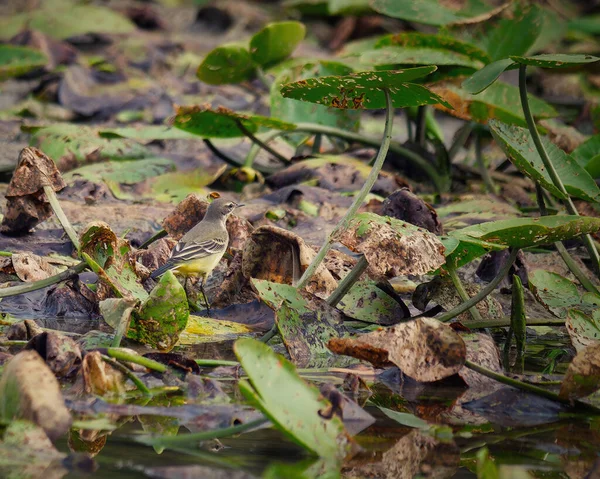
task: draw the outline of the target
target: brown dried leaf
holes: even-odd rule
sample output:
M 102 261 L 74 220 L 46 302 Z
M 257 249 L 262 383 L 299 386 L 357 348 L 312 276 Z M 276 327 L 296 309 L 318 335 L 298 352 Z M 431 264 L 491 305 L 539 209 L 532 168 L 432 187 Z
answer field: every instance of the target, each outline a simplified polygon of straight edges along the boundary
M 244 277 L 260 279 L 283 284 L 293 284 L 295 280 L 298 280 L 316 255 L 315 251 L 307 245 L 301 237 L 292 232 L 273 226 L 265 225 L 255 230 L 246 243 L 243 251 L 242 270 Z M 321 264 L 306 287 L 306 291 L 321 297 L 327 297 L 336 289 L 337 283 L 329 271 Z
M 7 339 L 12 340 L 29 340 L 38 335 L 43 333 L 42 329 L 35 321 L 31 320 L 25 320 L 20 322 L 12 324 L 8 329 L 6 333 Z
M 84 356 L 81 369 L 81 376 L 83 380 L 84 387 L 84 391 L 89 394 L 103 396 L 110 393 L 121 394 L 124 390 L 124 379 L 122 373 L 114 369 L 102 360 L 100 351 L 93 351 Z
M 444 246 L 436 236 L 425 230 L 399 220 L 370 213 L 359 213 L 351 220 L 349 226 L 340 236 L 337 240 L 353 251 L 363 253 L 367 259 L 371 270 L 387 277 L 414 274 L 424 274 L 436 270 L 445 263 Z
M 15 272 L 20 279 L 25 282 L 33 282 L 45 279 L 58 273 L 57 272 L 56 268 L 52 265 L 44 258 L 31 253 L 16 253 L 12 255 L 12 261 Z
M 490 336 L 482 333 L 475 333 L 471 334 L 460 334 L 466 345 L 467 351 L 466 359 L 495 372 L 502 374 L 502 370 L 499 352 L 495 342 Z M 486 377 L 468 368 L 462 368 L 458 374 L 471 389 L 479 391 L 486 390 L 490 393 L 502 385 L 496 381 Z
M 559 394 L 562 399 L 566 399 L 573 400 L 587 396 L 600 389 L 600 342 L 595 342 L 581 350 L 577 354 L 570 364 L 563 380 Z
M 399 367 L 405 374 L 418 381 L 425 382 L 436 381 L 455 374 L 460 371 L 464 364 L 466 356 L 466 346 L 461 337 L 447 325 L 432 318 L 419 318 L 419 319 L 389 328 L 379 330 L 353 338 L 337 338 L 329 341 L 328 346 L 334 353 L 347 355 L 371 362 L 375 367 L 381 367 L 392 363 Z
M 12 358 L 5 367 L 0 380 L 0 416 L 6 421 L 17 418 L 27 419 L 43 428 L 50 439 L 55 440 L 67 432 L 71 424 L 72 419 L 64 403 L 59 384 L 52 372 L 36 351 L 22 351 Z
M 54 374 L 59 377 L 65 377 L 70 375 L 76 369 L 80 366 L 82 359 L 81 349 L 74 340 L 67 336 L 51 332 L 44 332 L 31 339 L 24 349 L 29 350 L 35 350 L 45 361 Z

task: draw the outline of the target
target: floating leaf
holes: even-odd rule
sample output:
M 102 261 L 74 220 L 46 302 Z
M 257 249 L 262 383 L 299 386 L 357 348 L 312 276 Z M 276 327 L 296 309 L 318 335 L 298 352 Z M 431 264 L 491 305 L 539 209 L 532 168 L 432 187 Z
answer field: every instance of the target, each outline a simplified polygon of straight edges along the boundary
M 439 103 L 435 107 L 464 120 L 471 120 L 485 124 L 491 119 L 497 119 L 507 123 L 515 124 L 526 127 L 526 123 L 521 105 L 518 87 L 497 81 L 479 94 L 474 96 L 450 81 L 443 81 L 429 86 L 429 89 L 439 95 L 452 105 L 453 109 L 449 110 Z M 528 95 L 531 110 L 534 117 L 539 118 L 549 118 L 557 116 L 557 112 L 547 103 L 531 95 Z
M 555 186 L 538 153 L 530 133 L 526 129 L 496 121 L 490 121 L 490 127 L 493 135 L 503 150 L 521 172 L 540 184 L 551 193 L 559 198 L 564 199 L 565 195 Z M 591 176 L 570 156 L 551 142 L 548 138 L 543 137 L 542 142 L 558 175 L 562 180 L 568 193 L 573 196 L 593 202 L 600 201 L 600 190 Z
M 378 287 L 374 281 L 368 280 L 357 281 L 340 301 L 336 307 L 347 316 L 356 320 L 383 325 L 388 325 L 396 323 L 399 318 L 403 318 L 404 314 L 402 307 L 398 303 L 398 302 Z
M 469 23 L 478 21 L 478 17 L 485 20 L 506 8 L 507 4 L 499 7 L 495 7 L 482 2 L 473 2 L 478 7 L 471 7 L 461 4 L 462 7 L 454 9 L 441 4 L 438 0 L 372 0 L 371 7 L 378 12 L 395 18 L 399 18 L 407 21 L 421 23 L 429 25 L 445 25 L 455 23 Z
M 312 122 L 320 125 L 336 127 L 348 131 L 357 131 L 360 123 L 360 111 L 345 110 L 288 99 L 283 97 L 280 91 L 281 85 L 300 80 L 331 75 L 348 75 L 354 70 L 341 63 L 326 61 L 316 62 L 306 63 L 282 70 L 275 79 L 270 91 L 270 97 L 271 115 L 277 118 L 294 123 L 301 122 Z M 303 142 L 308 135 L 300 134 L 287 135 L 286 139 L 296 146 Z
M 564 215 L 533 218 L 519 218 L 483 223 L 451 232 L 450 236 L 460 239 L 465 239 L 473 238 L 510 247 L 521 248 L 551 244 L 558 241 L 563 241 L 575 238 L 585 234 L 592 234 L 600 229 L 600 218 Z
M 399 367 L 405 374 L 418 381 L 425 382 L 436 381 L 457 373 L 464 364 L 466 356 L 466 349 L 465 344 L 461 338 L 451 327 L 432 318 L 419 318 L 412 321 L 352 338 L 332 339 L 329 343 L 329 348 L 338 354 L 344 354 L 371 362 L 375 367 L 382 367 L 391 363 Z
M 578 352 L 587 347 L 600 341 L 600 307 L 600 298 L 595 297 L 595 302 L 590 301 L 596 308 L 589 314 L 579 309 L 570 309 L 567 315 L 566 326 L 573 345 Z
M 167 271 L 161 278 L 147 299 L 133 315 L 127 335 L 128 338 L 133 339 L 157 349 L 169 351 L 173 348 L 179 339 L 179 335 L 186 327 L 189 315 L 189 307 L 186 294 L 184 289 L 171 271 Z
M 199 66 L 197 72 L 197 77 L 204 82 L 213 85 L 217 85 L 234 83 L 238 83 L 252 79 L 255 75 L 255 71 L 256 67 L 253 61 L 250 53 L 245 46 L 235 45 L 223 45 L 214 49 L 207 55 Z
M 260 127 L 264 127 L 279 130 L 294 130 L 296 125 L 273 118 L 266 117 L 258 115 L 244 115 L 223 107 L 215 109 L 211 109 L 210 105 L 201 105 L 203 106 L 178 107 L 172 124 L 177 128 L 190 133 L 206 138 L 233 138 L 245 136 L 240 129 L 237 122 L 241 123 L 244 127 L 252 133 L 256 133 Z
M 46 0 L 38 7 L 27 12 L 10 16 L 4 14 L 0 20 L 0 39 L 7 40 L 26 28 L 44 33 L 52 37 L 62 39 L 92 33 L 117 34 L 129 33 L 135 30 L 135 25 L 121 14 L 107 7 L 62 0 Z
M 353 251 L 364 254 L 372 270 L 389 277 L 412 274 L 425 274 L 439 268 L 444 262 L 443 245 L 435 235 L 424 229 L 403 221 L 392 218 L 371 213 L 361 213 L 354 216 L 346 229 L 337 240 Z
M 596 342 L 579 351 L 570 363 L 560 388 L 559 397 L 566 400 L 572 400 L 581 398 L 589 395 L 600 389 L 600 342 Z
M 536 297 L 547 309 L 560 318 L 566 318 L 568 310 L 578 306 L 582 303 L 581 295 L 575 283 L 558 274 L 540 269 L 538 269 L 528 274 L 529 283 L 529 287 Z
M 45 66 L 48 60 L 44 54 L 40 51 L 25 47 L 9 45 L 0 45 L 0 81 L 13 77 L 22 75 L 32 70 Z
M 249 379 L 240 381 L 239 386 L 242 393 L 251 403 L 259 409 L 283 432 L 292 440 L 317 456 L 342 460 L 349 450 L 349 441 L 340 417 L 335 414 L 328 418 L 323 417 L 323 412 L 331 408 L 330 403 L 323 398 L 317 388 L 304 382 L 296 373 L 294 365 L 282 357 L 275 354 L 267 345 L 252 339 L 240 339 L 234 345 L 235 353 Z
M 271 23 L 267 25 L 252 37 L 250 41 L 250 54 L 253 61 L 266 68 L 288 57 L 295 49 L 298 44 L 304 39 L 306 28 L 302 23 L 294 21 L 281 22 Z
M 185 330 L 180 334 L 179 345 L 190 345 L 206 343 L 213 343 L 238 339 L 241 336 L 255 332 L 246 325 L 241 323 L 219 319 L 215 319 L 193 315 L 190 315 Z
M 452 108 L 449 104 L 423 86 L 407 82 L 427 75 L 435 70 L 436 66 L 427 66 L 394 71 L 373 71 L 361 72 L 343 76 L 330 76 L 303 80 L 284 85 L 281 89 L 281 94 L 285 97 L 342 109 L 385 109 L 385 96 L 382 88 L 388 88 L 394 107 L 416 106 L 441 103 L 447 108 Z

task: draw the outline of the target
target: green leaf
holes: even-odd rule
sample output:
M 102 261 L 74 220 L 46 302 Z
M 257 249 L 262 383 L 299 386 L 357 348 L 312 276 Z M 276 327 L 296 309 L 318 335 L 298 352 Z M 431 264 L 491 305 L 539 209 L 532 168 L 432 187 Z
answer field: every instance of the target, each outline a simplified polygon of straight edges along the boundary
M 215 182 L 227 169 L 227 165 L 223 165 L 217 169 L 199 168 L 192 171 L 180 171 L 172 172 L 149 178 L 145 183 L 145 189 L 142 196 L 148 198 L 161 202 L 172 203 L 176 204 L 192 193 L 209 195 L 210 191 L 205 188 Z M 110 185 L 114 193 L 114 185 Z
M 573 345 L 578 352 L 591 345 L 596 344 L 600 341 L 600 307 L 600 298 L 595 303 L 596 308 L 590 314 L 579 309 L 570 309 L 567 315 L 566 326 Z
M 284 22 L 270 23 L 252 37 L 250 41 L 250 54 L 253 61 L 266 68 L 288 57 L 295 49 L 298 44 L 304 39 L 306 28 L 302 23 L 294 21 L 288 21 Z
M 281 130 L 293 130 L 296 125 L 273 118 L 266 117 L 258 115 L 246 115 L 238 113 L 223 107 L 215 109 L 211 109 L 209 105 L 202 106 L 180 107 L 176 110 L 176 115 L 173 121 L 173 125 L 177 128 L 182 130 L 204 138 L 233 138 L 245 136 L 238 126 L 238 122 L 252 133 L 256 133 L 260 127 Z
M 445 25 L 453 23 L 459 23 L 473 19 L 478 16 L 490 17 L 496 10 L 500 11 L 502 7 L 500 9 L 487 5 L 483 2 L 474 2 L 463 6 L 459 9 L 452 9 L 443 5 L 437 0 L 373 0 L 371 3 L 372 8 L 378 12 L 395 18 L 399 18 L 407 21 L 421 23 L 429 25 Z
M 406 82 L 428 75 L 435 70 L 436 66 L 427 66 L 394 71 L 370 71 L 357 73 L 344 76 L 332 76 L 310 79 L 284 85 L 280 90 L 284 97 L 315 103 L 337 108 L 350 109 L 380 109 L 385 108 L 385 96 L 382 88 L 389 89 L 394 107 L 416 106 L 441 103 L 448 108 L 452 107 L 438 96 L 423 86 Z
M 510 59 L 517 63 L 544 68 L 562 68 L 596 62 L 600 60 L 600 58 L 591 55 L 583 54 L 541 54 L 536 56 L 524 57 L 511 55 Z
M 489 242 L 467 237 L 442 236 L 440 239 L 446 248 L 446 264 L 452 265 L 455 269 L 464 265 L 486 254 L 491 251 L 498 251 L 506 248 L 506 246 L 496 244 Z
M 342 420 L 336 415 L 326 419 L 322 413 L 332 406 L 323 398 L 316 387 L 308 384 L 299 377 L 293 364 L 284 358 L 274 353 L 267 345 L 252 339 L 240 339 L 233 344 L 235 353 L 250 381 L 242 380 L 239 384 L 241 393 L 267 416 L 285 435 L 314 455 L 329 458 L 343 459 L 349 451 L 349 441 Z
M 585 167 L 585 170 L 589 173 L 592 178 L 596 179 L 600 178 L 600 154 L 598 154 L 593 157 L 590 160 Z
M 234 83 L 238 83 L 252 79 L 255 75 L 255 65 L 247 48 L 243 46 L 233 45 L 223 45 L 216 48 L 207 55 L 199 66 L 197 72 L 197 77 L 204 82 L 213 85 L 217 85 Z
M 360 57 L 360 63 L 369 66 L 394 66 L 395 69 L 400 65 L 455 65 L 471 67 L 475 69 L 481 67 L 481 63 L 462 54 L 446 50 L 436 50 L 431 48 L 417 47 L 382 47 L 362 53 Z
M 515 7 L 510 18 L 501 19 L 486 37 L 485 42 L 489 55 L 493 61 L 503 59 L 511 55 L 523 55 L 527 53 L 534 44 L 541 32 L 543 21 L 543 16 L 542 9 L 536 5 L 528 5 L 523 8 L 519 4 L 515 4 Z
M 107 138 L 111 139 L 118 138 L 126 138 L 138 141 L 170 140 L 173 139 L 192 139 L 196 136 L 179 129 L 163 125 L 139 125 L 141 126 L 129 127 L 103 128 L 98 130 L 98 135 L 103 138 Z
M 0 39 L 7 40 L 25 28 L 38 31 L 55 38 L 63 39 L 79 35 L 93 33 L 116 34 L 130 33 L 136 29 L 135 25 L 123 15 L 107 7 L 62 0 L 46 0 L 40 6 L 27 12 L 11 16 L 5 14 L 0 20 Z
M 132 161 L 111 161 L 89 164 L 70 171 L 63 176 L 67 181 L 81 178 L 89 180 L 94 182 L 103 181 L 110 183 L 114 182 L 125 185 L 133 185 L 141 182 L 149 178 L 154 177 L 175 169 L 175 165 L 172 160 L 164 158 L 145 158 L 147 159 Z
M 352 72 L 351 68 L 341 63 L 324 61 L 301 64 L 280 72 L 275 79 L 270 91 L 270 97 L 271 115 L 280 119 L 294 123 L 301 122 L 310 122 L 326 126 L 330 126 L 350 131 L 358 131 L 360 120 L 360 111 L 344 110 L 320 105 L 316 105 L 291 99 L 284 98 L 280 91 L 281 85 L 299 80 L 332 75 L 346 75 Z M 286 135 L 286 140 L 297 146 L 305 140 L 307 135 L 303 134 Z
M 520 248 L 551 244 L 557 241 L 563 241 L 575 238 L 585 234 L 591 234 L 600 230 L 600 218 L 565 215 L 558 216 L 548 216 L 536 218 L 519 218 L 483 223 L 451 232 L 450 236 L 460 239 L 474 238 L 505 246 Z
M 370 7 L 370 0 L 329 0 L 328 5 L 328 13 L 331 15 L 362 15 L 368 13 L 373 13 Z
M 592 35 L 596 35 L 600 34 L 600 14 L 596 13 L 591 15 L 579 16 L 573 19 L 569 23 L 569 29 L 574 30 Z
M 430 90 L 439 95 L 453 106 L 454 110 L 448 110 L 440 105 L 435 105 L 436 108 L 441 109 L 461 119 L 475 121 L 485 124 L 491 119 L 497 119 L 506 123 L 515 124 L 526 127 L 526 123 L 521 105 L 518 87 L 499 81 L 492 84 L 486 89 L 477 95 L 472 95 L 452 82 L 443 81 L 429 86 Z M 539 118 L 549 118 L 557 116 L 557 112 L 547 103 L 531 95 L 528 95 L 531 110 L 534 117 Z
M 536 297 L 547 309 L 560 318 L 566 318 L 568 310 L 575 307 L 579 307 L 582 303 L 581 295 L 575 283 L 555 273 L 538 269 L 529 274 L 529 287 Z
M 512 59 L 508 58 L 506 59 L 498 60 L 487 65 L 483 68 L 475 73 L 461 84 L 462 88 L 467 92 L 471 94 L 477 94 L 489 87 L 493 83 L 494 83 L 501 74 L 510 67 L 515 65 Z
M 404 426 L 413 428 L 422 429 L 428 429 L 432 426 L 428 422 L 412 414 L 395 411 L 384 407 L 379 406 L 379 409 L 389 418 Z
M 600 152 L 600 133 L 589 138 L 575 149 L 571 154 L 571 157 L 576 160 L 579 165 L 587 169 L 588 165 Z
M 529 130 L 516 126 L 496 121 L 490 121 L 489 126 L 494 137 L 502 149 L 521 172 L 540 184 L 547 190 L 559 198 L 564 199 L 565 195 L 555 186 L 538 153 Z M 568 193 L 573 196 L 597 203 L 600 199 L 600 190 L 590 174 L 567 154 L 555 145 L 548 138 L 543 137 L 542 142 L 557 173 L 562 180 Z
M 213 343 L 236 340 L 240 337 L 254 332 L 254 330 L 241 323 L 219 319 L 215 319 L 193 315 L 190 315 L 185 330 L 180 334 L 179 345 L 191 345 L 207 343 Z
M 48 60 L 44 54 L 40 51 L 25 47 L 9 45 L 0 45 L 0 81 L 13 77 L 22 75 L 32 70 L 45 66 Z
M 361 321 L 383 325 L 387 325 L 394 324 L 399 317 L 402 317 L 402 309 L 395 300 L 386 293 L 376 286 L 376 282 L 369 280 L 357 281 L 340 301 L 336 307 L 349 317 Z
M 133 313 L 127 337 L 160 350 L 171 350 L 179 340 L 180 333 L 185 330 L 189 316 L 189 307 L 186 294 L 184 289 L 171 271 L 167 271 L 161 278 L 148 297 L 138 310 Z

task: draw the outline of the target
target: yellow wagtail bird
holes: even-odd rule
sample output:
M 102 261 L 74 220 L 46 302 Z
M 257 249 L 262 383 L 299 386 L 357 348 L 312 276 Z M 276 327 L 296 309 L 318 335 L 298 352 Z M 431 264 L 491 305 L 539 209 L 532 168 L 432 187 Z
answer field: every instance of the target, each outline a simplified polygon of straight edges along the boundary
M 209 206 L 203 219 L 181 238 L 172 251 L 169 259 L 164 265 L 158 268 L 151 274 L 150 278 L 157 278 L 169 270 L 177 274 L 187 278 L 191 276 L 201 276 L 201 290 L 209 313 L 210 307 L 204 289 L 205 281 L 222 258 L 227 248 L 229 236 L 226 226 L 226 221 L 228 217 L 234 210 L 242 205 L 223 198 L 216 198 Z

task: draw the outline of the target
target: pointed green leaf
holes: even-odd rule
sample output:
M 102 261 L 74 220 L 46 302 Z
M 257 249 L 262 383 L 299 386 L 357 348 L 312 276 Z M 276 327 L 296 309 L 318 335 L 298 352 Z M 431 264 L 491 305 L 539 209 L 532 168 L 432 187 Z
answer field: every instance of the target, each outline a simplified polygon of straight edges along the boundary
M 199 66 L 197 72 L 197 77 L 204 82 L 213 85 L 238 83 L 252 79 L 255 75 L 255 65 L 247 48 L 239 45 L 223 45 L 214 49 L 207 55 Z
M 316 456 L 343 459 L 349 450 L 349 441 L 342 420 L 336 415 L 326 419 L 324 412 L 332 406 L 321 395 L 316 387 L 308 384 L 299 377 L 293 364 L 284 358 L 274 353 L 269 346 L 252 339 L 239 339 L 234 345 L 235 353 L 249 379 L 249 383 L 245 381 L 240 381 L 240 391 L 257 407 L 288 437 Z
M 555 186 L 538 153 L 530 133 L 527 129 L 493 120 L 489 124 L 492 133 L 497 142 L 514 164 L 521 172 L 540 184 L 551 193 L 559 198 L 564 199 L 564 194 Z M 590 174 L 567 154 L 556 146 L 547 138 L 543 137 L 542 142 L 559 176 L 562 180 L 568 193 L 573 196 L 597 203 L 600 199 L 600 190 Z
M 514 64 L 513 60 L 509 58 L 500 60 L 490 63 L 463 82 L 461 86 L 467 92 L 471 94 L 478 94 L 487 88 L 506 70 Z
M 600 133 L 589 138 L 575 149 L 570 155 L 576 160 L 578 164 L 587 169 L 588 163 L 600 153 Z
M 286 58 L 294 51 L 296 47 L 304 38 L 306 29 L 302 23 L 294 21 L 287 21 L 268 24 L 264 28 L 254 35 L 250 41 L 250 54 L 253 61 L 266 68 L 273 64 L 277 63 Z
M 315 103 L 337 108 L 350 109 L 385 109 L 385 96 L 382 89 L 387 88 L 390 93 L 394 107 L 416 106 L 441 103 L 448 108 L 452 106 L 423 86 L 407 82 L 427 75 L 435 70 L 436 66 L 427 66 L 394 71 L 370 71 L 357 73 L 344 76 L 333 76 L 310 79 L 283 85 L 281 92 L 284 97 Z

